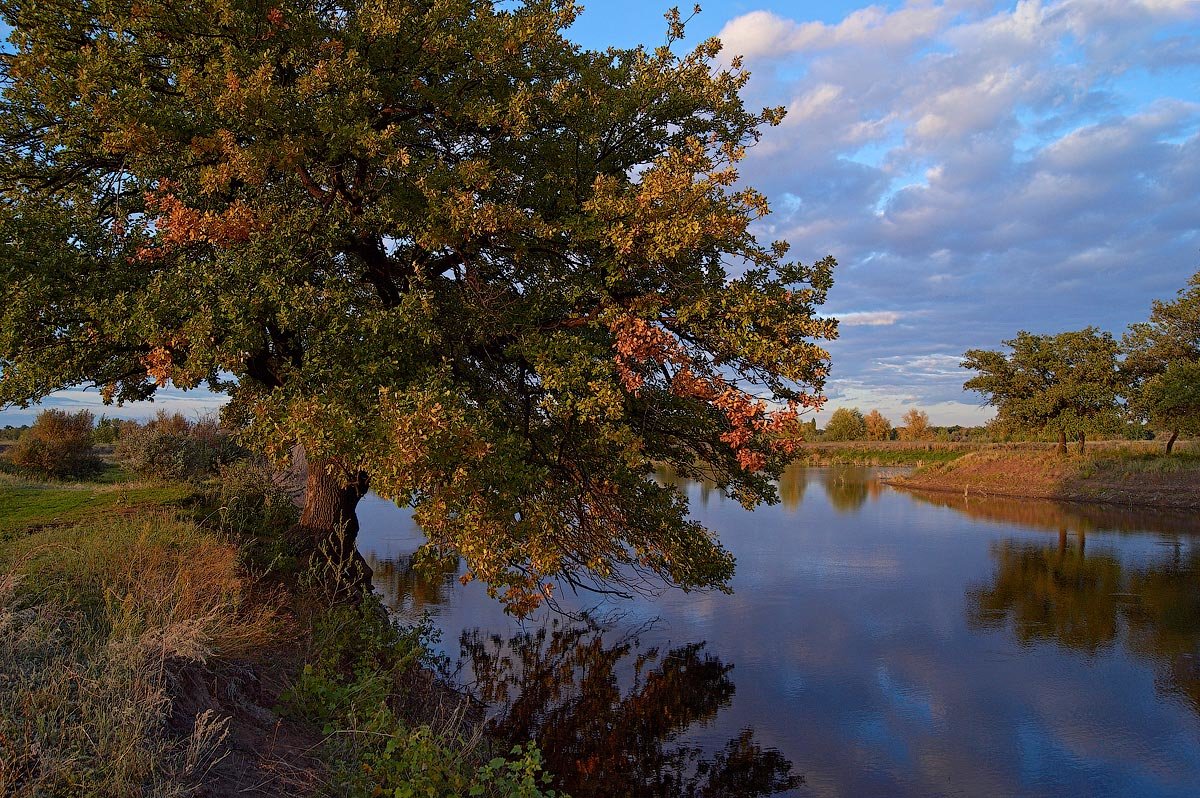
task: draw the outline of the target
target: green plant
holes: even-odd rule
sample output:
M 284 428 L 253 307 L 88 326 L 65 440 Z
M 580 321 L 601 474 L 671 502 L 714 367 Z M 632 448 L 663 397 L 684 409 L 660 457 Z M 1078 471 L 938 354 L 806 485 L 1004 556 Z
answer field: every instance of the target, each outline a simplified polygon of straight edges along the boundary
M 701 458 L 720 490 L 749 506 L 775 499 L 773 480 L 787 463 L 802 410 L 820 405 L 837 321 L 818 312 L 832 284 L 833 260 L 789 261 L 787 243 L 756 240 L 767 199 L 738 178 L 737 164 L 785 109 L 747 107 L 742 96 L 750 78 L 740 58 L 723 59 L 715 37 L 687 50 L 684 18 L 670 11 L 663 47 L 583 49 L 565 34 L 580 6 L 568 0 L 414 0 L 212 4 L 141 0 L 136 3 L 4 2 L 0 16 L 12 35 L 0 88 L 0 256 L 0 404 L 32 402 L 62 387 L 93 381 L 113 400 L 144 400 L 165 384 L 229 393 L 228 416 L 248 445 L 282 458 L 303 447 L 311 481 L 296 542 L 314 548 L 349 519 L 366 483 L 409 504 L 436 554 L 457 556 L 515 612 L 529 612 L 560 587 L 650 575 L 686 589 L 728 588 L 734 559 L 689 512 L 683 495 L 648 476 L 657 461 L 692 474 Z
M 377 722 L 355 733 L 357 741 L 368 740 L 354 762 L 346 762 L 333 773 L 338 794 L 354 798 L 372 798 L 381 794 L 398 798 L 477 796 L 484 798 L 552 798 L 563 795 L 548 787 L 554 778 L 544 770 L 541 753 L 532 742 L 524 746 L 514 746 L 506 756 L 496 756 L 481 764 L 465 753 L 462 739 L 445 739 L 428 725 L 410 729 L 385 715 L 379 715 Z
M 487 798 L 549 798 L 557 793 L 545 789 L 552 778 L 542 770 L 541 753 L 532 745 L 513 748 L 507 756 L 489 757 L 477 724 L 464 736 L 462 711 L 456 710 L 440 725 L 409 721 L 399 709 L 401 695 L 410 689 L 418 665 L 438 667 L 439 663 L 431 651 L 437 635 L 429 620 L 407 627 L 387 614 L 377 596 L 368 593 L 353 603 L 335 602 L 323 608 L 313 622 L 307 661 L 293 685 L 281 696 L 286 713 L 319 725 L 327 737 L 323 752 L 329 771 L 327 794 L 352 798 L 381 796 L 483 796 Z
M 258 459 L 245 459 L 221 465 L 215 478 L 210 482 L 206 492 L 206 502 L 218 515 L 221 529 L 236 536 L 275 537 L 298 521 L 298 510 L 289 491 L 278 483 L 269 465 Z
M 93 520 L 74 528 L 50 530 L 0 548 L 0 794 L 14 798 L 64 798 L 80 796 L 181 798 L 201 792 L 210 765 L 222 755 L 227 723 L 212 712 L 199 713 L 182 736 L 169 723 L 173 706 L 168 674 L 180 662 L 202 663 L 214 657 L 243 657 L 273 642 L 280 631 L 278 611 L 270 602 L 247 603 L 248 586 L 238 568 L 234 546 L 165 512 L 134 519 Z
M 130 469 L 140 475 L 153 478 L 201 480 L 217 474 L 223 466 L 245 456 L 245 452 L 233 439 L 232 435 L 214 419 L 206 418 L 190 421 L 179 414 L 169 414 L 160 411 L 154 418 L 142 425 L 126 425 L 117 441 L 116 456 Z

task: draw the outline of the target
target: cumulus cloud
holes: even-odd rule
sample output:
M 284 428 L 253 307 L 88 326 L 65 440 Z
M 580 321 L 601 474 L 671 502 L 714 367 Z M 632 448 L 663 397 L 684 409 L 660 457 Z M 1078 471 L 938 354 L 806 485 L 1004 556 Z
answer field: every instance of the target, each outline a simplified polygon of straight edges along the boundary
M 890 389 L 911 401 L 960 406 L 958 416 L 987 417 L 971 397 L 961 394 L 962 375 L 951 369 L 933 376 L 924 366 L 929 352 L 952 359 L 970 347 L 997 345 L 1021 328 L 1048 332 L 1096 324 L 1116 331 L 1146 315 L 1151 299 L 1170 296 L 1199 265 L 1196 209 L 1200 183 L 1200 4 L 1191 0 L 911 0 L 896 7 L 870 6 L 829 24 L 757 11 L 730 20 L 721 32 L 727 54 L 743 53 L 754 76 L 749 87 L 753 103 L 787 106 L 790 116 L 753 149 L 742 171 L 746 180 L 772 197 L 776 212 L 761 229 L 765 235 L 787 238 L 806 259 L 833 253 L 841 264 L 828 312 L 843 319 L 843 338 L 832 346 L 838 389 L 875 397 Z

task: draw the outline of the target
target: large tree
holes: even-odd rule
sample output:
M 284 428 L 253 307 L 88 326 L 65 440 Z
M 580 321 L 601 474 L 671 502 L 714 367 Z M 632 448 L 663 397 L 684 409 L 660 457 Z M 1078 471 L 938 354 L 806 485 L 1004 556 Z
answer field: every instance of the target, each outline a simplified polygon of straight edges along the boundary
M 666 46 L 597 52 L 573 46 L 561 34 L 578 10 L 565 0 L 496 4 L 482 0 L 112 0 L 0 0 L 0 16 L 13 30 L 0 75 L 0 401 L 26 405 L 68 385 L 95 384 L 113 401 L 146 399 L 169 381 L 184 389 L 205 384 L 232 397 L 225 415 L 251 443 L 280 458 L 300 445 L 311 468 L 298 543 L 340 540 L 339 557 L 353 554 L 354 506 L 368 486 L 413 508 L 433 554 L 456 554 L 517 612 L 531 609 L 559 582 L 602 589 L 644 571 L 687 589 L 726 585 L 733 559 L 688 513 L 684 498 L 650 478 L 654 462 L 708 478 L 747 505 L 776 498 L 772 482 L 795 443 L 799 413 L 819 404 L 836 322 L 816 314 L 831 284 L 831 258 L 809 266 L 785 261 L 786 243 L 759 244 L 748 228 L 769 210 L 763 195 L 739 185 L 736 164 L 782 110 L 748 111 L 739 97 L 748 73 L 718 66 L 715 39 L 682 56 L 672 52 L 684 25 L 672 12 Z
M 1058 434 L 1060 451 L 1065 453 L 1067 435 L 1078 435 L 1081 452 L 1085 445 L 1086 431 L 1111 425 L 1118 416 L 1117 400 L 1120 383 L 1117 365 L 1118 345 L 1110 334 L 1090 327 L 1083 330 L 1050 335 L 1035 335 L 1021 330 L 1015 339 L 1003 342 L 1012 352 L 975 349 L 965 353 L 962 366 L 979 373 L 964 383 L 964 389 L 979 392 L 998 410 L 998 420 L 1004 425 L 1037 432 L 1052 431 Z
M 1129 385 L 1130 407 L 1155 427 L 1171 431 L 1166 448 L 1169 454 L 1180 432 L 1200 435 L 1200 333 L 1200 272 L 1196 272 L 1179 292 L 1177 299 L 1170 302 L 1154 301 L 1148 321 L 1131 325 L 1122 341 L 1126 355 L 1121 368 Z

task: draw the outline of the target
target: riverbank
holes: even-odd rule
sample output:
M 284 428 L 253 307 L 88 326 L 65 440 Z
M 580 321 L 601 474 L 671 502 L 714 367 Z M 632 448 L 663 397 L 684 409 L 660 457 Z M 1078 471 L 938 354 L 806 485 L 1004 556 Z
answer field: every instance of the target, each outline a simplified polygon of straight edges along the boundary
M 1094 445 L 1090 451 L 1080 454 L 1073 450 L 1065 456 L 1052 449 L 1034 450 L 1009 449 L 976 451 L 950 461 L 926 466 L 911 474 L 887 480 L 887 484 L 911 490 L 975 495 L 1108 504 L 1177 510 L 1200 510 L 1200 451 L 1195 445 L 1179 448 L 1171 455 L 1162 454 L 1161 447 L 1149 448 L 1146 444 Z
M 17 798 L 48 795 L 171 796 L 374 796 L 408 788 L 421 795 L 542 796 L 544 784 L 539 751 L 499 749 L 481 734 L 474 704 L 440 677 L 426 625 L 405 626 L 388 617 L 375 595 L 348 602 L 289 551 L 284 531 L 288 520 L 253 483 L 250 467 L 204 484 L 135 480 L 110 464 L 99 482 L 43 483 L 0 472 L 0 794 Z

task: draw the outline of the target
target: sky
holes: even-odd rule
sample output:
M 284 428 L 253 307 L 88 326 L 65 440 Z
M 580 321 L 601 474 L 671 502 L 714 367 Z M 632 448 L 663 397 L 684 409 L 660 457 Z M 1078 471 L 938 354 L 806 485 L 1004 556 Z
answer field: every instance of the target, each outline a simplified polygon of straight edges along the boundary
M 896 421 L 910 407 L 925 409 L 935 424 L 979 424 L 992 415 L 977 395 L 962 392 L 961 353 L 973 347 L 997 348 L 1020 330 L 1046 334 L 1095 325 L 1119 335 L 1128 324 L 1147 318 L 1152 299 L 1170 299 L 1200 264 L 1200 0 L 900 0 L 869 5 L 841 0 L 708 0 L 688 28 L 687 45 L 718 35 L 725 45 L 723 60 L 741 53 L 752 76 L 744 96 L 750 106 L 786 106 L 789 115 L 780 127 L 769 129 L 742 165 L 742 180 L 766 193 L 774 211 L 757 229 L 764 240 L 788 239 L 793 256 L 807 262 L 832 254 L 840 263 L 825 312 L 841 319 L 841 338 L 832 344 L 833 374 L 825 390 L 831 401 L 822 419 L 835 407 L 877 408 Z M 658 45 L 664 41 L 666 3 L 655 0 L 592 0 L 568 35 L 586 47 Z M 219 406 L 218 396 L 166 390 L 154 407 L 102 408 L 95 392 L 67 391 L 44 403 L 137 418 L 160 407 L 200 413 Z M 0 411 L 0 425 L 27 423 L 29 412 Z

